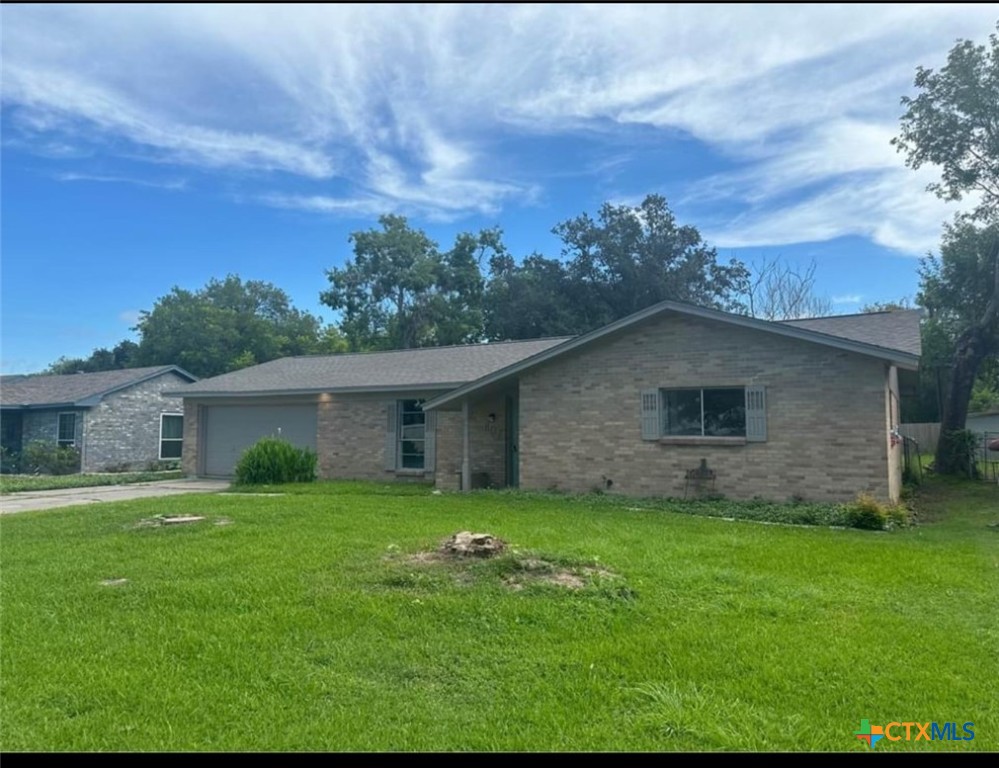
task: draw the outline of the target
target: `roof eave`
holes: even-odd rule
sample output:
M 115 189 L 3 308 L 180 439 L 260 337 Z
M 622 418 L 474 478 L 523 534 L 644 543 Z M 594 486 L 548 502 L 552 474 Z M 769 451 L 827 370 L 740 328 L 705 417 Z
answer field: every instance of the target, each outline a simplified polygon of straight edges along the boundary
M 243 391 L 221 390 L 191 392 L 179 390 L 163 392 L 167 395 L 193 399 L 200 398 L 227 398 L 293 396 L 329 394 L 355 394 L 426 391 L 430 390 L 446 392 L 469 382 L 392 385 L 376 385 L 353 387 L 332 387 Z
M 583 335 L 571 339 L 460 387 L 424 404 L 424 410 L 432 410 L 546 361 L 593 342 L 667 311 L 673 311 L 679 314 L 717 321 L 815 343 L 889 361 L 893 365 L 910 370 L 918 369 L 919 356 L 805 329 L 733 314 L 707 308 L 664 301 Z

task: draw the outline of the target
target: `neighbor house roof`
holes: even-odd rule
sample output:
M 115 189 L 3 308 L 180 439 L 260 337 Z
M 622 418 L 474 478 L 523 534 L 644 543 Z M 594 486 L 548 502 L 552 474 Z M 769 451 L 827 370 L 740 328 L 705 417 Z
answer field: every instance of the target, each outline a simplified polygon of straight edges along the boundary
M 197 378 L 177 366 L 156 366 L 99 372 L 58 375 L 14 375 L 0 376 L 0 404 L 4 408 L 83 407 L 95 405 L 106 395 L 172 371 L 192 382 Z
M 171 392 L 187 397 L 240 396 L 282 394 L 298 394 L 426 389 L 451 389 L 484 376 L 564 342 L 566 337 L 391 351 L 283 358 L 197 382 Z
M 903 351 L 916 355 L 921 355 L 921 341 L 919 321 L 922 314 L 921 310 L 896 310 L 888 311 L 782 321 L 788 325 L 873 345 L 884 348 Z
M 855 320 L 848 323 L 829 323 L 820 330 L 795 325 L 809 321 L 773 322 L 678 302 L 663 301 L 591 332 L 575 337 L 435 398 L 425 404 L 424 408 L 433 409 L 506 379 L 534 366 L 664 313 L 673 313 L 794 338 L 885 360 L 902 368 L 917 369 L 919 356 L 919 311 L 908 311 L 852 316 Z M 881 314 L 897 314 L 904 317 L 884 319 Z M 825 320 L 836 321 L 835 317 L 811 320 L 814 324 Z

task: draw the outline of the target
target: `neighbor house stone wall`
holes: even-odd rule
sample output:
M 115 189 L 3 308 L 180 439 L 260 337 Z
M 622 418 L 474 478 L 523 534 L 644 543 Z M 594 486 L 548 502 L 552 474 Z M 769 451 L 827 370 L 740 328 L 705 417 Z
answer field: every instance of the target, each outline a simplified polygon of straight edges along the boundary
M 166 390 L 175 390 L 188 383 L 187 379 L 171 371 L 154 378 L 107 395 L 99 403 L 88 410 L 85 417 L 85 439 L 82 460 L 83 472 L 96 472 L 111 469 L 145 469 L 149 464 L 159 462 L 160 440 L 160 418 L 163 413 L 183 415 L 182 398 L 162 394 Z
M 785 500 L 792 497 L 841 502 L 864 490 L 882 499 L 897 498 L 897 485 L 890 480 L 886 420 L 886 362 L 812 343 L 694 318 L 667 314 L 527 371 L 520 378 L 520 486 L 529 489 L 561 489 L 580 492 L 599 488 L 631 495 L 684 496 L 686 471 L 697 467 L 702 458 L 717 474 L 714 491 L 736 499 L 759 497 Z M 732 445 L 710 443 L 677 445 L 641 440 L 639 392 L 650 388 L 731 387 L 765 384 L 767 403 L 767 442 Z
M 87 409 L 73 408 L 59 408 L 61 409 L 23 410 L 22 431 L 22 451 L 30 442 L 37 441 L 56 444 L 58 435 L 58 417 L 60 413 L 72 412 L 76 414 L 75 429 L 75 445 L 79 450 L 83 444 L 84 434 L 84 419 Z

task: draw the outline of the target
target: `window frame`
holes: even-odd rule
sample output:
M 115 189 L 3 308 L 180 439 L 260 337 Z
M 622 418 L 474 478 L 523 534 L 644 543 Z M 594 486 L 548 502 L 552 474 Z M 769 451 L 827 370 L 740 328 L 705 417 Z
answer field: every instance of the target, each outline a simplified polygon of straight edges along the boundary
M 675 441 L 693 440 L 700 441 L 746 441 L 748 437 L 748 424 L 746 402 L 747 385 L 732 385 L 730 386 L 686 387 L 665 387 L 659 388 L 660 405 L 659 432 L 660 440 Z M 731 435 L 711 435 L 705 434 L 705 391 L 732 391 L 737 390 L 742 393 L 743 413 L 742 433 Z M 667 424 L 669 415 L 668 396 L 670 392 L 694 392 L 698 393 L 700 413 L 700 434 L 672 434 L 667 431 Z
M 425 472 L 427 465 L 427 428 L 426 413 L 422 408 L 424 400 L 416 398 L 397 399 L 396 406 L 397 411 L 395 448 L 396 452 L 396 472 Z M 405 466 L 405 456 L 412 456 L 415 454 L 403 452 L 403 444 L 407 442 L 418 442 L 422 444 L 423 450 L 419 455 L 422 460 L 421 467 Z M 423 430 L 422 437 L 418 438 L 409 437 L 405 435 L 405 428 L 415 424 L 405 424 L 405 415 L 420 415 L 422 420 L 419 424 Z M 406 404 L 412 404 L 412 409 L 407 409 Z
M 173 412 L 162 412 L 160 415 L 160 420 L 158 450 L 158 459 L 164 461 L 174 461 L 182 459 L 183 451 L 183 420 L 184 414 Z M 163 429 L 165 417 L 179 417 L 181 420 L 181 438 L 164 438 L 163 433 Z M 180 443 L 181 447 L 181 456 L 171 456 L 167 457 L 163 456 L 163 449 L 164 441 L 174 443 Z
M 77 447 L 76 432 L 77 434 L 77 412 L 73 411 L 58 411 L 56 429 L 56 443 L 57 447 Z M 62 433 L 62 422 L 64 416 L 69 416 L 73 418 L 72 425 L 72 438 L 68 440 L 61 437 Z

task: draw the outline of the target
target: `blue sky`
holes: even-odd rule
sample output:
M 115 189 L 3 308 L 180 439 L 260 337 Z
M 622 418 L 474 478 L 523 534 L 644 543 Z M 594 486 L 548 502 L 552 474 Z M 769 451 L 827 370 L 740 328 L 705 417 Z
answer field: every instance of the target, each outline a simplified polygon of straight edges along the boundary
M 897 5 L 875 6 L 210 6 L 2 6 L 2 153 L 0 245 L 0 368 L 6 373 L 38 371 L 61 355 L 80 356 L 130 337 L 136 317 L 175 285 L 193 289 L 227 273 L 275 282 L 301 307 L 331 321 L 332 313 L 317 302 L 328 269 L 350 257 L 349 232 L 374 227 L 381 212 L 402 213 L 445 245 L 459 232 L 500 225 L 514 254 L 560 252 L 553 225 L 606 202 L 637 203 L 649 192 L 664 193 L 681 223 L 696 225 L 723 258 L 781 257 L 795 263 L 817 262 L 818 290 L 846 313 L 867 302 L 915 294 L 917 257 L 937 246 L 942 223 L 957 209 L 924 191 L 936 169 L 909 170 L 890 144 L 917 66 L 940 67 L 958 37 L 984 42 L 999 17 L 995 5 Z

